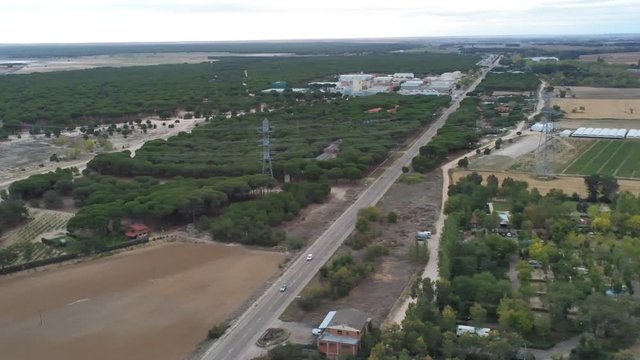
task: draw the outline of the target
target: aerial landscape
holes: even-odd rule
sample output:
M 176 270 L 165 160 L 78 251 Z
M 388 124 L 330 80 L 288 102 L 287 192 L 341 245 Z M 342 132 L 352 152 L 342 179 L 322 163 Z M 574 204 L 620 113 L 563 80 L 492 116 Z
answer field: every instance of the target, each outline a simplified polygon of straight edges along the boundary
M 636 25 L 640 10 L 633 1 L 533 0 L 523 4 L 494 0 L 478 3 L 456 0 L 437 9 L 416 1 L 385 4 L 329 1 L 317 4 L 288 1 L 109 1 L 30 1 L 0 5 L 6 19 L 0 28 L 0 359 L 11 359 L 368 360 L 447 359 L 470 360 L 640 360 L 640 26 Z M 25 21 L 41 25 L 16 31 Z

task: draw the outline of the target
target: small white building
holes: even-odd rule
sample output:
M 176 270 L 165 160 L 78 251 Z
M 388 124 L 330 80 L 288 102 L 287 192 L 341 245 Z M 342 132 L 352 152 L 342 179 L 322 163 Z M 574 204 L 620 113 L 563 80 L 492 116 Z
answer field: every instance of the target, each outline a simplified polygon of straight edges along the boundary
M 546 125 L 541 123 L 535 123 L 535 124 L 531 126 L 530 130 L 532 131 L 539 132 L 544 132 L 549 133 L 553 130 L 555 126 L 554 123 L 546 123 Z
M 393 78 L 404 79 L 412 79 L 415 77 L 414 74 L 415 73 L 394 73 L 393 76 Z

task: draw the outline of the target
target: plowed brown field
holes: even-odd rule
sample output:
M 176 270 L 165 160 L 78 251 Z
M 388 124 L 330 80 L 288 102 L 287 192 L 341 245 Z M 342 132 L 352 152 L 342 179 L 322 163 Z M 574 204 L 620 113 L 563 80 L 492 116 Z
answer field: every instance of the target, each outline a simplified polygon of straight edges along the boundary
M 26 273 L 0 278 L 0 359 L 63 359 L 67 360 L 84 359 L 184 359 L 213 325 L 223 320 L 240 307 L 242 303 L 276 272 L 284 256 L 278 253 L 246 249 L 242 247 L 211 244 L 171 243 L 135 250 L 93 261 L 70 265 L 37 273 Z

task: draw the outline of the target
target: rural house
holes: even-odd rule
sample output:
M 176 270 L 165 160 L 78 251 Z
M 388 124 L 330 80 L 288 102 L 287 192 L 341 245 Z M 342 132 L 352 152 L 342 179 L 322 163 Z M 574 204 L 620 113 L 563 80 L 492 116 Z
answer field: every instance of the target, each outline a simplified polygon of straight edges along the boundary
M 149 229 L 143 224 L 132 224 L 127 227 L 125 234 L 129 239 L 137 239 L 143 237 L 145 237 L 149 235 Z
M 343 309 L 345 310 L 330 311 L 322 322 L 319 327 L 323 331 L 317 340 L 317 345 L 318 351 L 325 354 L 328 359 L 335 359 L 339 356 L 344 354 L 351 355 L 356 355 L 360 347 L 360 342 L 362 338 L 367 331 L 371 319 L 369 315 L 357 309 Z
M 499 218 L 499 223 L 500 227 L 505 228 L 507 228 L 509 225 L 510 224 L 509 219 L 510 216 L 509 211 L 496 211 L 497 214 Z

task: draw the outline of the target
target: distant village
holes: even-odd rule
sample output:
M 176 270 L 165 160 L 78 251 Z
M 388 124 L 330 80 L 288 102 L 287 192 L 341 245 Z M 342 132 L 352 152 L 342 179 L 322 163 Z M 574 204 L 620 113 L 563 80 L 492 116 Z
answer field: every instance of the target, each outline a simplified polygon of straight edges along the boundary
M 391 75 L 383 74 L 366 74 L 362 73 L 352 74 L 346 74 L 338 75 L 338 82 L 312 82 L 308 84 L 310 88 L 290 88 L 294 92 L 306 92 L 310 89 L 317 89 L 324 92 L 329 92 L 340 93 L 351 96 L 366 96 L 381 93 L 396 93 L 402 95 L 449 95 L 463 75 L 461 71 L 456 71 L 422 78 L 418 78 L 412 73 L 395 73 Z M 270 88 L 263 90 L 264 93 L 274 92 L 283 92 L 290 87 L 284 81 L 279 81 L 272 84 Z

